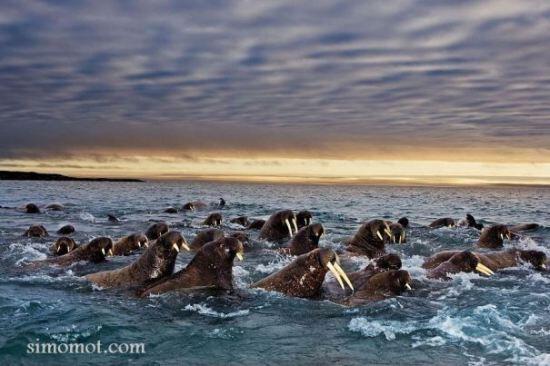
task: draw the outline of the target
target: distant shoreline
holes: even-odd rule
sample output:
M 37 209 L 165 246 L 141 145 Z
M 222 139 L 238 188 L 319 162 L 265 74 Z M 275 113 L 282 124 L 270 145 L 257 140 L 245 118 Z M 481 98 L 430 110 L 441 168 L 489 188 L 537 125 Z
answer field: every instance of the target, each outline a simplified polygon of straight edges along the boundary
M 82 178 L 67 176 L 59 174 L 48 174 L 32 172 L 10 171 L 0 171 L 0 180 L 15 180 L 38 181 L 83 181 L 106 182 L 139 182 L 141 183 L 145 181 L 140 179 L 124 178 Z

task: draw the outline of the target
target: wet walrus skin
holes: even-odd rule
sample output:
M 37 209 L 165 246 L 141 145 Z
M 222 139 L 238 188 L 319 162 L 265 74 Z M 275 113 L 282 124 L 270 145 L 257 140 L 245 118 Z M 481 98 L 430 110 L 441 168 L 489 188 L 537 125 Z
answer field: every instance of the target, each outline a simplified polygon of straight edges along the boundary
M 36 237 L 40 238 L 42 237 L 49 236 L 49 235 L 46 229 L 43 225 L 32 225 L 24 232 L 23 236 L 30 237 Z
M 397 223 L 390 223 L 389 225 L 391 233 L 392 234 L 388 241 L 390 243 L 395 243 L 402 244 L 406 243 L 406 233 L 404 228 L 401 224 Z
M 318 248 L 319 244 L 320 237 L 324 234 L 324 229 L 322 225 L 318 223 L 302 227 L 295 236 L 291 239 L 289 243 L 286 247 L 279 249 L 279 252 L 286 254 L 295 255 L 301 255 L 309 252 L 313 250 Z
M 451 227 L 457 226 L 456 225 L 455 220 L 451 218 L 440 218 L 430 223 L 429 227 L 432 228 Z
M 182 210 L 187 211 L 194 211 L 204 209 L 207 207 L 207 204 L 201 201 L 193 201 L 187 203 L 182 206 Z
M 546 265 L 547 257 L 545 253 L 540 251 L 530 250 L 511 249 L 506 251 L 488 252 L 483 253 L 479 252 L 474 252 L 483 265 L 484 265 L 493 271 L 512 267 L 516 267 L 524 263 L 530 263 L 536 270 L 546 270 Z M 459 251 L 442 251 L 426 259 L 422 267 L 426 269 L 431 269 L 448 260 Z
M 172 274 L 174 270 L 176 258 L 181 249 L 190 250 L 184 237 L 178 231 L 170 231 L 162 236 L 154 243 L 133 263 L 125 267 L 118 269 L 90 274 L 85 278 L 104 288 L 113 287 L 130 287 L 143 285 L 148 281 L 163 278 Z
M 238 224 L 244 227 L 247 227 L 250 223 L 247 216 L 241 216 L 233 218 L 229 222 L 232 223 Z
M 255 230 L 259 230 L 262 228 L 266 221 L 261 219 L 254 219 L 247 227 L 247 229 Z
M 498 249 L 503 247 L 504 238 L 510 239 L 512 238 L 512 234 L 505 225 L 496 224 L 488 228 L 483 229 L 477 243 L 477 246 L 483 248 Z
M 136 233 L 124 237 L 115 242 L 113 250 L 113 255 L 118 256 L 128 256 L 133 252 L 138 250 L 144 246 L 148 246 L 148 240 L 146 235 L 140 233 Z
M 105 237 L 99 237 L 94 239 L 87 244 L 80 246 L 74 250 L 64 255 L 58 257 L 32 262 L 28 265 L 32 267 L 51 264 L 61 266 L 68 266 L 79 261 L 88 261 L 94 263 L 99 263 L 105 260 L 106 255 L 112 255 L 112 250 L 113 244 L 112 239 Z
M 30 203 L 25 206 L 25 212 L 28 213 L 33 213 L 31 214 L 37 213 L 41 213 L 41 212 L 37 205 L 32 203 Z
M 215 228 L 207 229 L 198 232 L 192 241 L 190 245 L 191 250 L 196 252 L 206 244 L 210 242 L 215 241 L 224 237 L 225 236 L 223 231 Z
M 208 215 L 208 216 L 203 222 L 202 224 L 208 226 L 220 226 L 222 222 L 222 215 L 219 213 L 212 213 Z
M 57 229 L 57 234 L 64 235 L 69 235 L 75 232 L 75 229 L 73 225 L 67 224 L 69 225 L 65 225 L 58 230 Z
M 382 220 L 375 219 L 364 223 L 357 231 L 353 237 L 347 242 L 346 250 L 357 255 L 365 255 L 370 258 L 375 258 L 385 254 L 385 241 L 391 237 L 391 232 L 388 223 Z
M 148 240 L 151 241 L 158 239 L 161 236 L 168 232 L 169 228 L 168 224 L 165 222 L 161 221 L 152 225 L 146 230 L 145 234 Z
M 278 241 L 282 240 L 286 238 L 292 238 L 293 234 L 298 231 L 295 214 L 290 210 L 281 210 L 271 215 L 261 228 L 259 238 L 264 239 L 271 241 Z
M 54 244 L 50 247 L 50 251 L 53 255 L 58 256 L 64 255 L 74 250 L 78 247 L 77 243 L 71 238 L 63 236 L 63 237 L 58 238 Z
M 353 291 L 350 280 L 338 264 L 339 259 L 337 255 L 332 249 L 326 248 L 319 248 L 298 257 L 287 266 L 263 279 L 253 284 L 251 287 L 262 288 L 268 291 L 275 291 L 280 292 L 288 296 L 306 298 L 317 298 L 321 296 L 321 289 L 326 273 L 330 270 L 339 281 L 343 289 L 343 279 Z
M 310 212 L 306 210 L 301 210 L 303 211 L 300 211 L 296 214 L 297 224 L 298 229 L 302 229 L 301 228 L 311 224 L 313 216 L 312 216 L 311 212 Z
M 244 250 L 243 245 L 238 239 L 232 238 L 221 238 L 216 241 L 208 243 L 202 247 L 191 261 L 185 268 L 166 278 L 158 281 L 142 289 L 137 292 L 138 296 L 143 297 L 153 294 L 161 294 L 167 292 L 193 288 L 205 287 L 224 290 L 233 290 L 233 278 L 232 269 L 235 256 L 242 260 Z
M 408 272 L 404 270 L 391 270 L 387 271 L 381 272 L 370 277 L 363 287 L 357 289 L 354 294 L 341 302 L 342 304 L 350 306 L 355 306 L 364 304 L 370 302 L 380 301 L 390 297 L 398 296 L 406 291 L 411 290 L 411 278 Z
M 484 265 L 483 265 L 477 255 L 469 251 L 463 251 L 456 253 L 446 261 L 440 263 L 437 267 L 427 270 L 427 278 L 434 279 L 450 280 L 449 274 L 455 274 L 461 272 L 472 272 L 476 271 L 482 274 L 490 276 L 495 273 Z

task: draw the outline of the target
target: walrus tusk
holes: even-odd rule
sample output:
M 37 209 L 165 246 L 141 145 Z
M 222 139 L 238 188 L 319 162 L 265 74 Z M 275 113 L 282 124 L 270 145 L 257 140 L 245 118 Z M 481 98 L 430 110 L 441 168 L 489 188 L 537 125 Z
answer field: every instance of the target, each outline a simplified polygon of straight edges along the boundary
M 179 253 L 180 251 L 180 249 L 176 243 L 175 242 L 172 246 L 172 249 L 177 250 L 175 251 Z
M 56 252 L 57 253 L 59 253 L 61 249 L 60 245 L 59 247 L 58 245 Z
M 508 232 L 506 235 L 507 239 L 510 240 L 511 240 L 511 234 Z
M 479 272 L 489 276 L 494 274 L 494 272 L 490 269 L 481 263 L 478 263 L 478 264 L 475 269 Z
M 548 267 L 544 264 L 543 263 L 540 267 L 543 269 L 546 269 Z
M 404 287 L 408 290 L 411 291 L 412 291 L 412 288 L 411 287 L 407 282 Z
M 101 248 L 102 255 L 105 256 L 106 255 L 105 250 L 104 248 Z
M 384 228 L 384 232 L 391 238 L 392 237 L 392 233 L 391 230 L 386 228 L 385 230 Z
M 107 256 L 113 256 L 114 255 L 113 252 L 112 248 L 109 249 L 107 254 L 109 255 Z
M 190 247 L 185 243 L 182 243 L 181 246 L 182 247 L 187 251 L 190 251 Z
M 380 240 L 383 240 L 383 236 L 381 234 L 379 230 L 377 230 L 376 233 Z
M 148 247 L 148 242 L 144 242 L 143 246 L 144 245 L 147 249 Z
M 285 223 L 287 227 L 290 237 L 292 238 L 293 234 L 292 235 L 292 230 L 288 219 L 285 219 Z
M 501 240 L 504 240 L 504 237 L 502 233 L 500 233 L 500 236 Z
M 306 220 L 306 224 L 309 225 L 310 225 L 312 220 L 310 219 L 312 218 L 307 218 Z
M 236 256 L 239 260 L 239 261 L 243 261 L 244 259 L 243 254 L 239 252 L 238 253 L 237 251 Z
M 328 262 L 327 265 L 327 266 L 330 271 L 334 276 L 337 280 L 343 290 L 345 290 L 345 288 L 339 273 L 338 272 L 335 268 L 332 263 Z
M 297 225 L 296 218 L 293 218 L 292 221 L 293 226 L 295 230 L 295 233 L 299 232 L 298 231 Z
M 336 270 L 341 276 L 348 285 L 351 290 L 354 291 L 354 288 L 351 282 L 345 272 L 340 266 L 337 262 L 333 266 Z
M 402 244 L 403 235 L 401 233 L 399 236 L 399 244 Z

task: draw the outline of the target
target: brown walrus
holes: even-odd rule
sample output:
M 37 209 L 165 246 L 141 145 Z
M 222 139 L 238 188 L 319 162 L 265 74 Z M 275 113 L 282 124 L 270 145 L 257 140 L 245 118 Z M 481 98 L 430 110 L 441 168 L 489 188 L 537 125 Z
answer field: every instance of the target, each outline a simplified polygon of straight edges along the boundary
M 464 226 L 476 228 L 478 230 L 482 230 L 484 226 L 482 225 L 484 224 L 477 223 L 476 219 L 472 215 L 468 213 L 466 216 L 466 218 L 459 221 L 458 224 L 460 226 Z
M 33 224 L 24 232 L 23 236 L 32 237 L 38 237 L 38 238 L 42 237 L 49 236 L 49 235 L 46 229 L 43 225 L 37 225 Z
M 546 270 L 546 265 L 547 257 L 545 253 L 541 251 L 531 250 L 510 249 L 505 251 L 491 252 L 487 252 L 483 253 L 479 252 L 474 252 L 481 263 L 493 271 L 496 271 L 501 269 L 519 266 L 523 263 L 530 263 L 536 270 Z M 442 251 L 426 259 L 422 266 L 424 268 L 431 269 L 448 260 L 460 251 Z
M 296 217 L 294 213 L 290 210 L 281 210 L 271 215 L 269 218 L 261 228 L 259 238 L 264 239 L 271 241 L 279 241 L 286 238 L 292 238 L 293 234 L 298 231 L 296 221 Z
M 391 232 L 388 223 L 382 220 L 376 219 L 364 223 L 357 231 L 355 235 L 347 242 L 346 250 L 357 255 L 365 255 L 370 258 L 374 258 L 385 254 L 385 241 L 389 238 L 391 238 Z
M 306 226 L 311 224 L 313 216 L 312 216 L 311 212 L 310 212 L 306 210 L 301 210 L 303 211 L 299 211 L 296 215 L 297 225 L 298 229 L 299 229 Z
M 390 297 L 398 296 L 407 291 L 413 290 L 410 285 L 412 280 L 409 273 L 404 270 L 389 270 L 372 275 L 363 286 L 355 291 L 354 294 L 341 302 L 342 303 L 349 306 L 355 306 L 370 302 L 380 301 Z
M 247 216 L 241 216 L 233 218 L 229 222 L 232 223 L 238 224 L 244 227 L 247 227 L 250 223 Z
M 163 212 L 166 213 L 175 214 L 179 213 L 178 212 L 177 208 L 171 207 L 167 207 Z
M 221 238 L 203 246 L 187 266 L 183 269 L 164 279 L 158 281 L 138 291 L 138 296 L 143 297 L 153 294 L 158 294 L 181 289 L 186 289 L 204 287 L 225 290 L 233 290 L 233 276 L 232 271 L 234 258 L 243 259 L 243 245 L 238 239 L 232 238 Z
M 176 258 L 181 249 L 190 250 L 184 237 L 178 231 L 170 231 L 162 236 L 149 247 L 145 251 L 136 261 L 129 265 L 119 269 L 94 273 L 85 276 L 87 279 L 104 288 L 111 287 L 129 287 L 143 285 L 148 281 L 162 279 L 172 274 L 174 270 Z
M 140 249 L 143 246 L 148 247 L 148 240 L 146 235 L 140 233 L 136 233 L 124 237 L 120 239 L 114 243 L 113 251 L 113 255 L 118 256 L 128 256 L 133 252 Z
M 258 219 L 254 220 L 247 226 L 247 229 L 252 229 L 259 230 L 263 227 L 266 222 L 266 220 Z
M 50 251 L 53 255 L 58 256 L 60 256 L 68 253 L 74 250 L 78 247 L 77 243 L 71 238 L 63 236 L 63 237 L 58 238 L 54 244 L 50 247 Z
M 210 229 L 206 229 L 198 232 L 191 242 L 190 247 L 191 251 L 198 251 L 203 246 L 208 243 L 219 239 L 225 237 L 224 233 L 221 229 L 212 228 Z
M 146 230 L 145 234 L 149 241 L 152 241 L 157 239 L 164 234 L 168 232 L 169 228 L 168 224 L 165 222 L 161 221 L 152 225 Z
M 318 248 L 319 244 L 320 237 L 324 234 L 324 227 L 319 223 L 309 225 L 301 228 L 298 232 L 290 241 L 286 247 L 279 249 L 279 252 L 286 254 L 293 255 L 301 255 L 309 252 L 313 250 Z
M 79 261 L 89 261 L 93 263 L 99 263 L 105 260 L 106 255 L 112 255 L 112 249 L 113 243 L 111 239 L 107 237 L 99 237 L 94 239 L 87 244 L 80 246 L 74 250 L 62 256 L 31 262 L 29 265 L 33 267 L 50 264 L 61 266 L 68 266 Z
M 216 212 L 217 213 L 212 213 L 208 215 L 208 217 L 204 220 L 202 224 L 208 226 L 220 226 L 222 222 L 222 216 L 221 214 Z
M 41 212 L 37 205 L 32 203 L 30 203 L 25 206 L 25 212 L 27 213 L 36 214 L 34 213 L 39 213 Z
M 513 232 L 529 231 L 536 230 L 540 227 L 540 225 L 536 223 L 525 223 L 523 224 L 519 224 L 511 226 L 509 228 L 510 231 Z
M 253 284 L 252 287 L 261 288 L 270 291 L 277 291 L 289 296 L 307 298 L 319 297 L 321 294 L 321 288 L 327 272 L 331 271 L 340 284 L 343 289 L 344 287 L 343 280 L 353 291 L 353 287 L 349 279 L 339 264 L 339 260 L 337 255 L 332 249 L 326 248 L 318 248 L 308 253 L 298 256 L 295 260 L 279 271 Z
M 406 238 L 406 234 L 405 230 L 401 224 L 397 223 L 390 223 L 389 225 L 391 233 L 391 237 L 389 240 L 390 243 L 394 243 L 403 244 L 407 242 Z
M 46 206 L 46 209 L 53 211 L 62 211 L 64 210 L 64 206 L 58 203 L 53 203 Z
M 369 278 L 378 273 L 390 270 L 397 270 L 401 269 L 402 263 L 400 257 L 396 254 L 391 253 L 378 258 L 361 270 L 349 273 L 348 276 L 354 288 L 359 289 L 363 288 L 366 284 Z M 345 293 L 340 287 L 335 279 L 329 279 L 324 282 L 323 287 L 323 293 L 324 297 L 333 300 L 342 298 Z
M 497 224 L 492 226 L 488 228 L 483 229 L 477 243 L 478 247 L 494 249 L 503 248 L 503 242 L 505 237 L 510 240 L 512 237 L 512 233 L 508 229 L 506 225 Z
M 434 228 L 448 227 L 452 227 L 456 226 L 455 220 L 451 218 L 440 218 L 430 223 L 429 227 Z
M 192 201 L 194 202 L 189 202 L 185 204 L 182 206 L 182 210 L 189 211 L 194 211 L 204 209 L 207 207 L 207 204 L 201 201 Z
M 470 251 L 461 251 L 463 252 L 458 252 L 451 256 L 448 260 L 441 263 L 436 267 L 427 270 L 427 278 L 436 279 L 450 280 L 449 274 L 455 274 L 461 272 L 471 272 L 475 271 L 488 276 L 495 274 L 492 270 L 488 268 L 479 260 L 478 256 Z
M 409 219 L 406 217 L 402 217 L 396 222 L 399 223 L 405 229 L 409 227 Z
M 69 225 L 65 225 L 58 230 L 57 229 L 57 234 L 64 235 L 69 235 L 75 232 L 75 229 L 73 225 L 67 224 Z

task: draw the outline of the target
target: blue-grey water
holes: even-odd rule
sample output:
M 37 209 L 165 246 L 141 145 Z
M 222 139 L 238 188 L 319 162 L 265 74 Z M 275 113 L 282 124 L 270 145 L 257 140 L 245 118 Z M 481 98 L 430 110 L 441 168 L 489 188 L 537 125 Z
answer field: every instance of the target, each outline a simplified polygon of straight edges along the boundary
M 443 365 L 550 364 L 550 274 L 537 272 L 526 266 L 498 272 L 489 279 L 474 274 L 458 274 L 449 282 L 427 280 L 420 266 L 424 257 L 445 249 L 472 248 L 478 234 L 472 229 L 463 228 L 430 230 L 422 227 L 435 218 L 449 216 L 460 219 L 469 211 L 484 223 L 538 222 L 542 227 L 519 240 L 505 245 L 540 249 L 550 255 L 550 190 L 542 188 L 472 188 L 320 186 L 178 182 L 171 183 L 0 182 L 0 206 L 19 207 L 31 201 L 43 205 L 54 202 L 65 204 L 66 211 L 32 215 L 9 209 L 0 209 L 0 365 L 57 365 L 72 362 L 80 364 L 106 364 L 169 365 L 344 364 L 349 365 L 382 364 Z M 215 203 L 222 195 L 229 204 L 221 211 L 226 219 L 239 215 L 262 218 L 281 208 L 309 209 L 326 230 L 320 246 L 338 247 L 365 220 L 372 218 L 396 219 L 407 215 L 413 224 L 407 245 L 388 247 L 402 256 L 405 268 L 415 278 L 414 291 L 403 296 L 355 308 L 348 308 L 328 302 L 289 298 L 273 293 L 247 289 L 248 285 L 289 263 L 291 259 L 269 250 L 270 243 L 254 241 L 255 249 L 246 253 L 245 261 L 234 263 L 235 285 L 243 290 L 241 296 L 217 297 L 208 294 L 170 294 L 140 300 L 123 291 L 98 289 L 79 277 L 83 274 L 122 266 L 136 259 L 138 255 L 114 258 L 103 264 L 78 264 L 66 269 L 50 268 L 34 271 L 23 270 L 27 261 L 46 258 L 48 247 L 56 238 L 55 230 L 70 222 L 77 228 L 76 241 L 85 242 L 96 236 L 107 235 L 115 238 L 146 229 L 151 221 L 163 219 L 191 240 L 209 211 L 170 215 L 162 212 L 169 205 L 180 206 L 187 201 L 199 199 Z M 39 355 L 27 354 L 27 343 L 38 342 L 145 343 L 145 354 Z M 24 238 L 20 235 L 31 223 L 41 223 L 50 231 L 50 237 L 45 239 Z M 349 271 L 363 267 L 369 260 L 357 258 L 343 261 L 344 268 Z M 193 256 L 188 253 L 180 253 L 177 268 L 184 266 Z M 114 225 L 106 220 L 106 213 L 115 213 L 122 222 Z

